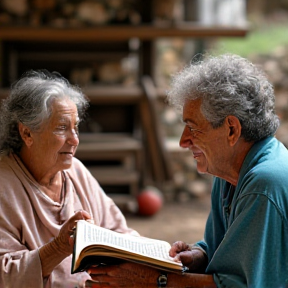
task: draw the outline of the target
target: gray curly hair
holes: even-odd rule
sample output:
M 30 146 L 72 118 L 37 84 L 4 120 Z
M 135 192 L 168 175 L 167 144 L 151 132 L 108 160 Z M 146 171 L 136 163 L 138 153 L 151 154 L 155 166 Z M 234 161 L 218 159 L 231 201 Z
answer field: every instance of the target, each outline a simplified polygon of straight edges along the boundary
M 10 152 L 18 153 L 21 149 L 23 142 L 19 133 L 18 126 L 20 122 L 27 126 L 33 131 L 39 131 L 43 123 L 48 120 L 51 114 L 51 101 L 56 98 L 61 99 L 67 98 L 74 102 L 77 108 L 80 120 L 82 119 L 88 106 L 88 101 L 79 88 L 70 84 L 67 79 L 66 79 L 56 72 L 49 72 L 46 70 L 37 70 L 39 71 L 30 70 L 23 74 L 19 80 L 12 85 L 10 94 L 7 98 L 3 100 L 0 110 L 0 152 L 2 155 L 7 154 Z
M 238 118 L 242 126 L 242 137 L 248 142 L 253 141 L 257 141 L 265 137 L 274 135 L 279 125 L 279 119 L 275 112 L 275 99 L 273 87 L 268 81 L 263 72 L 247 60 L 239 56 L 231 54 L 225 54 L 220 56 L 207 56 L 202 60 L 191 64 L 172 77 L 172 83 L 171 88 L 167 94 L 167 98 L 168 102 L 181 112 L 183 108 L 185 101 L 189 100 L 202 99 L 201 111 L 206 118 L 211 124 L 213 128 L 217 128 L 221 126 L 228 115 L 233 115 Z

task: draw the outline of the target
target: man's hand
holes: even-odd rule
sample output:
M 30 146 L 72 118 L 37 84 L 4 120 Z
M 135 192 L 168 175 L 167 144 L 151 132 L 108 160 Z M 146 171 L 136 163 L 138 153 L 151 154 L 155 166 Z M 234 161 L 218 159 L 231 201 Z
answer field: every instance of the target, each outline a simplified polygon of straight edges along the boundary
M 140 264 L 130 262 L 126 262 L 118 265 L 92 267 L 87 270 L 93 280 L 86 283 L 86 287 L 97 288 L 146 288 L 157 288 L 157 279 L 162 274 L 159 270 Z M 217 288 L 212 275 L 197 274 L 191 273 L 183 273 L 167 273 L 167 288 L 204 288 Z
M 190 248 L 188 244 L 182 241 L 175 241 L 177 242 L 173 243 L 169 252 L 169 256 L 172 257 L 174 257 L 175 261 L 181 262 L 180 261 L 180 259 L 178 259 L 179 253 L 185 251 L 190 251 Z
M 157 278 L 160 274 L 156 269 L 143 265 L 135 263 L 130 262 L 126 262 L 118 265 L 105 266 L 91 267 L 87 271 L 95 282 L 92 287 L 95 288 L 112 288 L 116 287 L 143 288 L 153 288 L 157 287 Z
M 199 273 L 204 273 L 206 269 L 208 263 L 206 254 L 201 250 L 199 249 L 194 248 L 191 249 L 189 245 L 186 243 L 182 241 L 178 241 L 171 245 L 172 246 L 169 252 L 169 256 L 174 257 L 175 262 L 180 262 L 189 269 L 190 272 Z

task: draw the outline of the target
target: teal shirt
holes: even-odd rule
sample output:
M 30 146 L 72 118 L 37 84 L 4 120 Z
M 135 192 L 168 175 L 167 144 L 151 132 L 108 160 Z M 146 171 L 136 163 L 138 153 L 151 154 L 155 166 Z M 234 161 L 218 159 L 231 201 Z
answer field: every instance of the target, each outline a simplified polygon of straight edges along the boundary
M 273 137 L 269 137 L 254 144 L 247 155 L 241 168 L 238 184 L 235 188 L 229 183 L 219 178 L 214 178 L 212 193 L 212 208 L 206 224 L 204 240 L 196 243 L 206 251 L 209 263 L 205 273 L 213 274 L 218 288 L 236 288 L 240 287 L 259 288 L 288 288 L 288 180 L 288 153 L 286 147 Z

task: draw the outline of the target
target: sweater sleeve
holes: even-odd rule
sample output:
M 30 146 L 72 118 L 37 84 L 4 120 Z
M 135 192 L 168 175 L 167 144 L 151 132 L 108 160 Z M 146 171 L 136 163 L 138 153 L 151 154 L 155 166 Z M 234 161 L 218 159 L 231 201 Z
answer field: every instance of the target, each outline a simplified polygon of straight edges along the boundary
M 0 264 L 1 266 L 0 287 L 28 287 L 34 288 L 43 287 L 44 282 L 43 282 L 40 258 L 39 256 L 38 249 L 30 249 L 30 252 L 21 239 L 23 235 L 18 227 L 21 227 L 20 221 L 17 214 L 9 212 L 9 202 L 5 202 L 6 198 L 2 196 L 0 207 L 1 207 L 0 228 Z M 13 205 L 17 208 L 17 202 L 13 201 Z M 25 215 L 21 216 L 25 218 Z
M 44 284 L 42 276 L 41 262 L 39 257 L 38 248 L 35 244 L 36 241 L 31 236 L 29 228 L 27 226 L 33 215 L 33 211 L 30 207 L 26 205 L 28 202 L 28 198 L 26 194 L 22 193 L 23 187 L 16 177 L 13 174 L 9 173 L 9 168 L 4 169 L 6 170 L 1 169 L 0 181 L 1 185 L 0 192 L 0 262 L 1 267 L 0 272 L 0 287 L 4 287 L 8 288 L 12 287 L 35 288 L 41 288 Z M 27 246 L 29 241 L 30 249 Z
M 21 250 L 19 251 L 7 253 L 0 257 L 1 263 L 1 268 L 0 287 L 8 287 L 37 288 L 42 288 L 46 280 L 42 278 L 41 265 L 38 250 L 29 251 L 27 250 Z M 16 277 L 12 277 L 13 274 Z

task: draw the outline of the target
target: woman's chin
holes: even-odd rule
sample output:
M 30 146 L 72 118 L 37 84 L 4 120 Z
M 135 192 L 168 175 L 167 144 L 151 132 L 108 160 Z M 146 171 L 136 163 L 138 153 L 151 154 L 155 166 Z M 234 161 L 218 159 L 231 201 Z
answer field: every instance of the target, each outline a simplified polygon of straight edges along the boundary
M 73 155 L 72 157 L 68 157 L 62 161 L 61 165 L 63 168 L 64 169 L 69 169 L 71 167 L 72 163 Z

